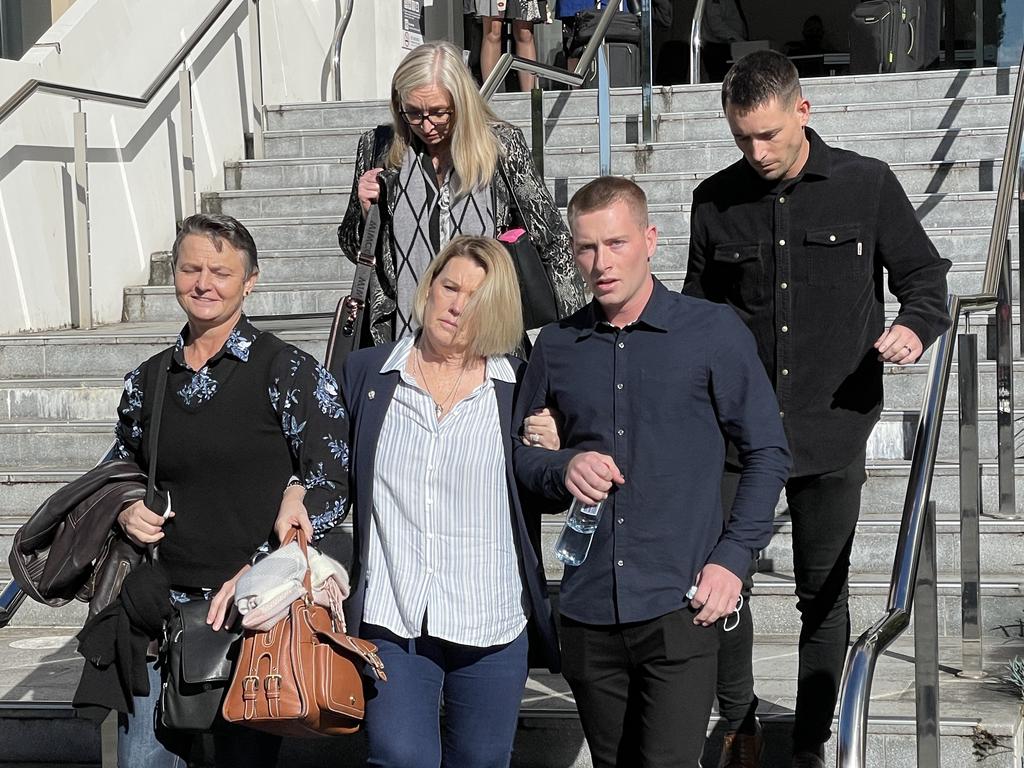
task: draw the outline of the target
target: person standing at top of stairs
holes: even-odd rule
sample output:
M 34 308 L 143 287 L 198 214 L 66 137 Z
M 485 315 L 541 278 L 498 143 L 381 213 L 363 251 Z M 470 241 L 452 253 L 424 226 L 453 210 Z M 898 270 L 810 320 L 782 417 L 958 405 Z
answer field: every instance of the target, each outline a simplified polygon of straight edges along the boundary
M 883 363 L 910 364 L 948 327 L 946 274 L 951 262 L 940 257 L 925 233 L 902 187 L 884 162 L 827 146 L 808 125 L 811 104 L 802 96 L 797 70 L 784 55 L 760 50 L 736 62 L 722 83 L 722 102 L 728 124 L 743 158 L 706 180 L 694 191 L 685 293 L 731 305 L 754 333 L 762 361 L 774 385 L 795 465 L 785 488 L 793 529 L 794 573 L 801 621 L 793 767 L 822 768 L 850 631 L 848 604 L 849 561 L 864 480 L 867 439 L 881 412 Z M 753 626 L 746 608 L 738 630 L 723 637 L 718 668 L 719 709 L 729 729 L 720 766 L 758 766 L 761 750 L 752 672 Z M 882 267 L 887 268 L 889 287 L 900 303 L 899 315 L 887 330 L 884 323 Z M 728 516 L 735 490 L 736 466 L 726 466 L 722 505 Z

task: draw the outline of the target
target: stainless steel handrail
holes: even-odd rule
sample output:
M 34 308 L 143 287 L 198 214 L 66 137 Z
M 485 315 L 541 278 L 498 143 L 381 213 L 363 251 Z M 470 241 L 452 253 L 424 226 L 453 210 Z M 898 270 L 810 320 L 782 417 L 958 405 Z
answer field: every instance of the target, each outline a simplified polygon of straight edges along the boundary
M 952 326 L 939 339 L 932 354 L 916 437 L 897 550 L 894 561 L 886 614 L 858 638 L 848 654 L 839 695 L 839 723 L 837 733 L 837 767 L 842 768 L 865 768 L 868 712 L 873 674 L 877 658 L 909 625 L 925 526 L 925 509 L 928 502 L 958 323 L 961 315 L 993 310 L 997 304 L 997 291 L 1004 262 L 1003 245 L 1008 234 L 1010 201 L 1013 195 L 1014 176 L 1024 123 L 1024 56 L 1023 52 L 1011 113 L 1010 128 L 997 198 L 982 292 L 969 296 L 950 296 L 947 304 Z
M 690 84 L 700 84 L 700 57 L 702 45 L 702 36 L 701 27 L 703 19 L 706 0 L 697 0 L 691 24 L 689 56 L 690 64 Z
M 111 92 L 65 85 L 60 83 L 35 79 L 29 80 L 6 100 L 0 108 L 0 123 L 11 114 L 28 98 L 37 91 L 76 98 L 84 100 L 118 104 L 135 107 L 142 107 L 147 105 L 155 94 L 176 72 L 189 53 L 223 13 L 236 0 L 220 0 L 217 4 L 197 27 L 187 40 L 182 44 L 170 61 L 153 80 L 140 96 L 133 96 Z
M 339 102 L 342 98 L 341 79 L 341 50 L 343 39 L 351 18 L 354 0 L 345 0 L 345 5 L 335 29 L 332 44 L 332 67 L 334 100 Z

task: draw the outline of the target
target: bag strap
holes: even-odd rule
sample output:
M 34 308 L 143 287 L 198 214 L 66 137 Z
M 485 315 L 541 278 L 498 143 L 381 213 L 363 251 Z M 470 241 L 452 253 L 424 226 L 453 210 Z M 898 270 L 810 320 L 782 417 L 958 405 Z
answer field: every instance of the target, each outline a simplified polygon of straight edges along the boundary
M 341 651 L 353 654 L 362 659 L 369 667 L 374 676 L 383 682 L 387 682 L 387 677 L 383 663 L 378 654 L 376 645 L 368 641 L 359 638 L 353 637 L 341 632 L 332 632 L 317 628 L 315 635 L 318 639 L 327 643 Z
M 151 417 L 151 423 L 148 430 L 148 452 L 147 485 L 145 504 L 150 510 L 154 509 L 156 501 L 156 473 L 160 426 L 162 418 L 164 397 L 166 390 L 170 363 L 174 347 L 166 349 L 157 359 L 156 363 L 158 367 Z M 156 546 L 150 543 L 147 547 L 148 554 L 151 561 L 156 561 Z

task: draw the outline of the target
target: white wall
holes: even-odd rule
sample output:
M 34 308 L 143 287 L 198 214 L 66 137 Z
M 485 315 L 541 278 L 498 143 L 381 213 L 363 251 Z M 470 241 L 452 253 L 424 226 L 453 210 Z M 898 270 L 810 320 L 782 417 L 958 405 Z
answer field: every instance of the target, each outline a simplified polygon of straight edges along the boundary
M 123 287 L 148 281 L 150 253 L 168 249 L 182 212 L 177 76 L 172 76 L 144 109 L 83 100 L 88 122 L 93 318 L 96 323 L 117 322 L 121 316 Z M 75 257 L 73 206 L 73 114 L 79 106 L 76 100 L 37 91 L 0 126 L 0 332 L 54 328 L 69 325 L 68 262 Z M 216 0 L 78 0 L 42 38 L 42 42 L 60 42 L 60 49 L 38 46 L 19 62 L 0 61 L 0 101 L 4 101 L 30 78 L 139 97 L 212 8 Z M 189 58 L 193 79 L 196 184 L 198 192 L 223 189 L 223 161 L 241 158 L 248 116 L 243 110 L 248 84 L 247 10 L 245 0 L 234 0 Z
M 148 282 L 150 254 L 168 249 L 183 211 L 177 77 L 172 75 L 143 109 L 82 100 L 88 123 L 93 319 L 98 324 L 116 322 L 121 318 L 124 287 Z M 74 218 L 73 114 L 78 108 L 77 100 L 37 91 L 0 125 L 0 334 L 69 326 L 68 264 L 75 261 Z M 59 43 L 61 48 L 39 45 L 17 62 L 0 60 L 0 103 L 32 78 L 139 97 L 216 4 L 216 0 L 77 0 L 39 41 Z M 192 72 L 196 192 L 223 190 L 223 162 L 243 158 L 243 135 L 251 129 L 247 0 L 234 0 L 186 61 Z M 331 41 L 343 0 L 260 0 L 264 103 L 317 102 L 334 91 L 328 76 Z M 393 70 L 405 54 L 400 45 L 402 0 L 356 0 L 343 51 L 342 79 L 344 99 L 386 98 Z

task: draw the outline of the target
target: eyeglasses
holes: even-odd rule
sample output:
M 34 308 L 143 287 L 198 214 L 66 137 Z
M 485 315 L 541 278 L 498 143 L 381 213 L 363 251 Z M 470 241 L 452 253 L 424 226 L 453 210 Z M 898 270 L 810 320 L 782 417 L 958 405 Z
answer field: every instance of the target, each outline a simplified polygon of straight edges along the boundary
M 405 121 L 410 125 L 415 126 L 422 125 L 424 121 L 429 121 L 434 127 L 446 125 L 455 111 L 452 109 L 442 109 L 440 110 L 431 110 L 427 112 L 419 112 L 402 110 L 400 113 Z

